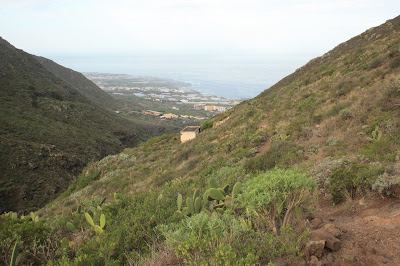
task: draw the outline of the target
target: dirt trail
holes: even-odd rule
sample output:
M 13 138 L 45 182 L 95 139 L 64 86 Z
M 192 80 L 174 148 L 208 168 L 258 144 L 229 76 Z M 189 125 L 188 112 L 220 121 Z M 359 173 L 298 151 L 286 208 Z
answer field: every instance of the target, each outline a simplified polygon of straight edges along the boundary
M 334 263 L 324 264 L 319 263 L 314 265 L 400 265 L 400 199 L 388 198 L 384 199 L 378 197 L 368 200 L 358 200 L 348 201 L 339 205 L 335 206 L 328 202 L 322 202 L 315 211 L 314 216 L 323 222 L 317 227 L 319 228 L 326 224 L 333 224 L 343 233 L 339 238 L 342 246 L 337 252 L 331 252 L 334 259 Z
M 271 145 L 271 137 L 269 137 L 262 146 L 260 146 L 258 151 L 261 155 L 266 153 L 266 151 L 268 151 Z

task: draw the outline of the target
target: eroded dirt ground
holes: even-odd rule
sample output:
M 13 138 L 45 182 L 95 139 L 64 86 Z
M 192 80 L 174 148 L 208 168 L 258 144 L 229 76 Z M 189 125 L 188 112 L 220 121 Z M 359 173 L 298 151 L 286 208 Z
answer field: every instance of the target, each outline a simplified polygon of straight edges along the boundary
M 337 265 L 400 265 L 400 199 L 392 198 L 382 198 L 378 196 L 372 199 L 364 200 L 365 199 L 349 200 L 336 206 L 332 206 L 331 202 L 321 202 L 313 215 L 323 221 L 321 225 L 330 223 L 335 225 L 342 233 L 340 237 L 341 247 L 337 252 L 330 252 L 333 256 L 334 262 L 328 264 Z

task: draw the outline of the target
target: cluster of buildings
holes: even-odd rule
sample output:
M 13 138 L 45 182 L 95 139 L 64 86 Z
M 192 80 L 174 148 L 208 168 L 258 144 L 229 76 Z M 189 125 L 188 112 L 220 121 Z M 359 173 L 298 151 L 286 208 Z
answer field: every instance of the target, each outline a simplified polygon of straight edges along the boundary
M 164 113 L 166 114 L 157 111 L 149 110 L 144 110 L 141 112 L 148 115 L 152 115 L 158 117 L 159 117 L 162 119 L 179 119 L 177 118 L 192 119 L 203 120 L 207 118 L 203 117 L 186 115 L 178 115 L 171 113 Z
M 232 107 L 224 106 L 210 105 L 200 104 L 196 104 L 195 106 L 194 104 L 194 109 L 197 110 L 215 111 L 220 112 L 224 112 L 230 109 Z
M 229 99 L 224 98 L 215 96 L 202 94 L 198 92 L 189 89 L 183 88 L 177 89 L 173 89 L 165 87 L 126 87 L 118 86 L 116 87 L 109 87 L 105 88 L 105 90 L 118 95 L 134 95 L 145 99 L 154 101 L 159 102 L 173 102 L 177 104 L 191 104 L 202 105 L 202 110 L 207 104 L 208 108 L 204 110 L 218 111 L 219 108 L 227 108 L 222 106 L 215 106 L 211 104 L 235 105 L 239 103 L 239 100 Z

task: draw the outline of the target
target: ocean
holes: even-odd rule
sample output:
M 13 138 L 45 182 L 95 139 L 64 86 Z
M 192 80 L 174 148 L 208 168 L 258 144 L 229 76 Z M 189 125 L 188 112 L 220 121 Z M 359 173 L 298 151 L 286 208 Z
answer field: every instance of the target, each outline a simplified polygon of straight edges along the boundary
M 274 58 L 270 56 L 252 55 L 131 55 L 129 56 L 52 56 L 48 57 L 59 64 L 80 72 L 94 72 L 120 74 L 127 74 L 137 76 L 149 76 L 172 79 L 191 83 L 190 88 L 206 94 L 235 99 L 244 99 L 253 98 L 307 62 L 312 58 L 305 56 L 290 56 L 283 58 Z

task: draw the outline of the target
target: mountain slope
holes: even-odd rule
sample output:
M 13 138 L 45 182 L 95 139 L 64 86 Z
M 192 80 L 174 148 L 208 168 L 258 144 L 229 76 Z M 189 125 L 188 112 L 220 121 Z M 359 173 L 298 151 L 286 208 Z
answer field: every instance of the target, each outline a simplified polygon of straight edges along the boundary
M 124 119 L 111 112 L 99 107 L 72 86 L 74 82 L 66 83 L 48 71 L 32 56 L 15 48 L 4 40 L 0 38 L 0 109 L 1 181 L 0 210 L 29 210 L 41 206 L 56 196 L 67 187 L 74 177 L 88 162 L 97 160 L 109 154 L 115 153 L 127 146 L 132 146 L 137 143 L 135 124 Z M 80 78 L 77 83 L 91 83 Z
M 315 59 L 264 92 L 254 99 L 244 102 L 231 110 L 212 119 L 214 127 L 201 133 L 195 140 L 181 145 L 177 137 L 166 137 L 124 152 L 136 158 L 135 167 L 124 169 L 114 180 L 125 180 L 124 170 L 141 176 L 141 186 L 145 187 L 149 185 L 158 186 L 177 177 L 184 179 L 191 178 L 218 167 L 235 165 L 244 167 L 249 171 L 266 170 L 278 166 L 286 167 L 296 165 L 313 173 L 318 164 L 328 161 L 343 160 L 356 161 L 367 168 L 376 163 L 380 172 L 391 169 L 398 158 L 400 122 L 399 118 L 400 90 L 400 16 L 378 27 L 372 29 L 340 45 L 320 58 Z M 131 186 L 125 184 L 120 190 L 129 191 L 138 185 L 135 180 L 130 179 Z M 100 173 L 108 174 L 102 167 L 114 167 L 100 162 L 95 164 Z M 382 136 L 377 140 L 378 133 Z
M 396 18 L 372 29 L 340 45 L 322 57 L 313 60 L 255 98 L 243 103 L 205 123 L 202 132 L 193 140 L 181 144 L 178 135 L 172 134 L 154 138 L 136 147 L 105 158 L 88 166 L 62 196 L 41 210 L 40 214 L 58 233 L 59 239 L 66 237 L 71 247 L 69 258 L 58 258 L 60 263 L 81 260 L 88 264 L 137 264 L 145 256 L 152 256 L 146 265 L 172 264 L 196 262 L 206 264 L 267 264 L 275 259 L 286 259 L 293 264 L 307 263 L 300 258 L 307 236 L 307 217 L 311 217 L 308 202 L 297 209 L 290 222 L 293 227 L 285 228 L 279 233 L 273 234 L 271 224 L 279 223 L 279 219 L 271 215 L 273 208 L 280 215 L 286 215 L 289 210 L 286 196 L 268 209 L 261 200 L 281 193 L 279 189 L 267 193 L 269 186 L 263 185 L 255 196 L 246 202 L 246 196 L 235 198 L 235 207 L 219 210 L 225 214 L 216 214 L 221 206 L 221 197 L 217 195 L 219 202 L 210 209 L 216 209 L 214 214 L 185 215 L 195 200 L 197 191 L 206 196 L 207 204 L 211 193 L 209 187 L 231 185 L 242 181 L 244 194 L 247 188 L 257 187 L 257 180 L 279 182 L 288 178 L 288 173 L 276 168 L 296 168 L 308 173 L 318 184 L 319 199 L 329 205 L 359 196 L 369 197 L 374 194 L 400 196 L 400 17 Z M 86 221 L 82 210 L 93 216 L 96 226 L 103 213 L 107 222 L 102 233 L 95 233 Z M 187 200 L 183 203 L 188 209 L 177 212 L 180 207 L 178 192 Z M 383 261 L 367 260 L 360 256 L 359 264 L 377 264 Z M 259 200 L 261 211 L 251 212 L 251 203 Z M 69 232 L 66 225 L 68 221 L 80 229 Z M 400 264 L 400 256 L 390 258 L 392 265 Z M 386 254 L 381 245 L 376 245 L 379 254 Z M 223 193 L 230 194 L 232 189 L 228 187 Z M 222 204 L 229 204 L 227 196 Z M 332 211 L 327 220 L 336 215 Z M 277 172 L 281 178 L 273 178 Z M 302 178 L 297 185 L 307 180 Z M 371 239 L 374 246 L 376 239 Z
M 102 107 L 105 107 L 111 109 L 117 109 L 122 107 L 123 103 L 114 98 L 107 93 L 101 89 L 91 81 L 87 79 L 84 75 L 80 73 L 57 64 L 51 60 L 43 57 L 38 56 L 34 56 L 39 63 L 50 72 L 68 84 L 72 87 L 76 89 L 84 96 L 92 102 Z

